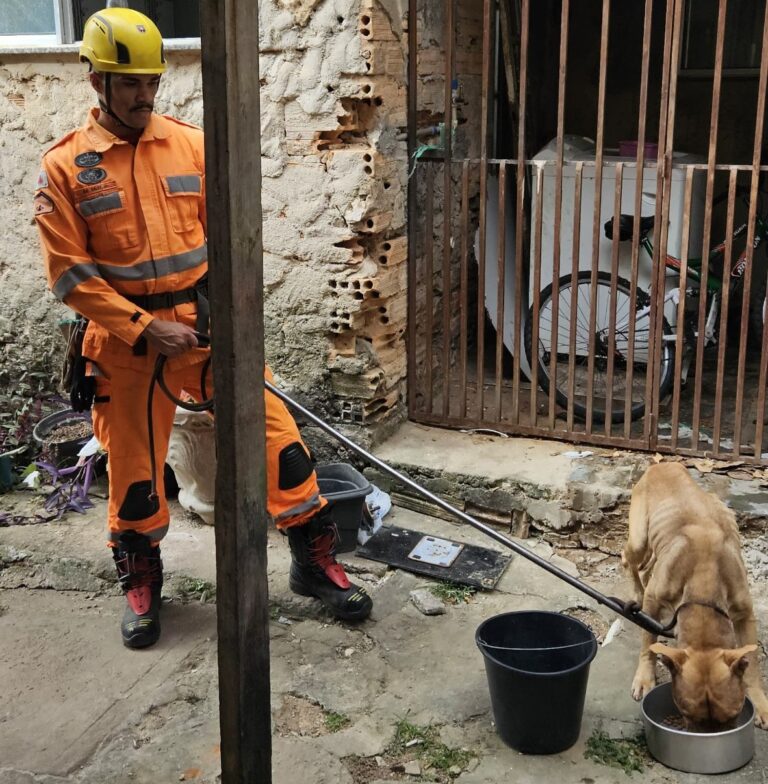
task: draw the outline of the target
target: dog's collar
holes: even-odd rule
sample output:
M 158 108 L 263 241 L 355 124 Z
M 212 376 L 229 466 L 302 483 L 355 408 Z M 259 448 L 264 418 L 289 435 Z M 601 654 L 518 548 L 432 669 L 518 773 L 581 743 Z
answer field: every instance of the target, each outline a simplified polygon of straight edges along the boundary
M 724 617 L 730 622 L 730 617 L 724 609 L 712 602 L 701 600 L 692 600 L 683 603 L 677 607 L 671 621 L 664 628 L 665 631 L 669 631 L 675 627 L 677 623 L 678 616 L 681 610 L 687 607 L 694 605 L 708 607 Z

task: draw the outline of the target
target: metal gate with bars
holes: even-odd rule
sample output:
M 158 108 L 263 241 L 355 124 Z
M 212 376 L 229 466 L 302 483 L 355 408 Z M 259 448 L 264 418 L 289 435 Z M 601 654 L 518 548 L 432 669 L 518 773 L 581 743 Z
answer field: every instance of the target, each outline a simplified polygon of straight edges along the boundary
M 764 0 L 655 0 L 482 0 L 445 0 L 437 14 L 430 0 L 410 0 L 409 24 L 409 140 L 412 162 L 409 186 L 409 415 L 414 421 L 457 428 L 480 428 L 601 445 L 759 461 L 763 452 L 768 331 L 765 309 L 768 200 L 762 194 L 765 93 L 768 80 L 768 9 Z

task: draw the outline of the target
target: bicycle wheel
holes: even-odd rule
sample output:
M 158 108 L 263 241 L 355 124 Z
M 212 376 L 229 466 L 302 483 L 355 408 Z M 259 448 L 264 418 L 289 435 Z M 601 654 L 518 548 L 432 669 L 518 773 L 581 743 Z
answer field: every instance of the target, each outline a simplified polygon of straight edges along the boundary
M 572 302 L 576 302 L 573 395 L 573 409 L 575 418 L 585 420 L 587 409 L 589 353 L 594 357 L 592 398 L 594 423 L 604 423 L 606 415 L 606 400 L 611 399 L 611 422 L 618 423 L 624 422 L 626 397 L 631 396 L 630 418 L 635 421 L 644 415 L 646 404 L 646 385 L 649 356 L 650 315 L 647 311 L 651 296 L 638 288 L 635 307 L 631 309 L 630 282 L 617 277 L 614 357 L 612 386 L 608 389 L 608 368 L 611 290 L 611 274 L 599 271 L 597 276 L 594 331 L 590 330 L 590 308 L 592 300 L 592 273 L 587 269 L 579 273 L 574 287 L 571 274 L 559 278 L 558 311 L 558 329 L 555 350 L 557 354 L 554 390 L 557 403 L 564 408 L 568 408 L 569 396 L 570 325 Z M 538 345 L 534 357 L 538 365 L 538 383 L 547 394 L 551 390 L 550 365 L 553 349 L 552 322 L 553 310 L 552 283 L 540 293 Z M 661 365 L 658 372 L 660 399 L 667 394 L 672 385 L 674 369 L 673 344 L 666 339 L 662 344 Z M 530 366 L 534 363 L 532 347 L 533 311 L 531 307 L 525 326 L 525 347 Z M 631 385 L 628 390 L 630 321 L 633 317 L 635 322 Z M 663 332 L 665 336 L 673 335 L 669 323 L 663 318 Z

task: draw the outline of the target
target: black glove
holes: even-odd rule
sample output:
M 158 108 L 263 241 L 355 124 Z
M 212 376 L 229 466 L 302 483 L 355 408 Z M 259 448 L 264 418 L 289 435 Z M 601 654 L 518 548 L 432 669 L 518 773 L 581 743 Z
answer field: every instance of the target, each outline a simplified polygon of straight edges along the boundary
M 78 356 L 75 361 L 74 366 L 72 382 L 70 393 L 70 400 L 71 408 L 76 412 L 82 412 L 90 410 L 93 404 L 96 390 L 96 382 L 94 377 L 86 375 L 86 365 L 87 361 L 83 356 Z

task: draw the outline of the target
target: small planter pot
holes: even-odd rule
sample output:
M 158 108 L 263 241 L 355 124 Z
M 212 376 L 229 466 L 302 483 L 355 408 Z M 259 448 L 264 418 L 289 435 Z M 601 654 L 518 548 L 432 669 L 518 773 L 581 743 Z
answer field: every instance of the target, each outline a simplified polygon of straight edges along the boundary
M 86 412 L 75 412 L 70 408 L 50 414 L 39 421 L 33 430 L 33 438 L 40 448 L 44 448 L 50 453 L 54 463 L 75 462 L 79 451 L 91 438 L 93 434 L 90 414 Z M 84 434 L 58 440 L 56 432 L 72 426 L 80 426 Z

